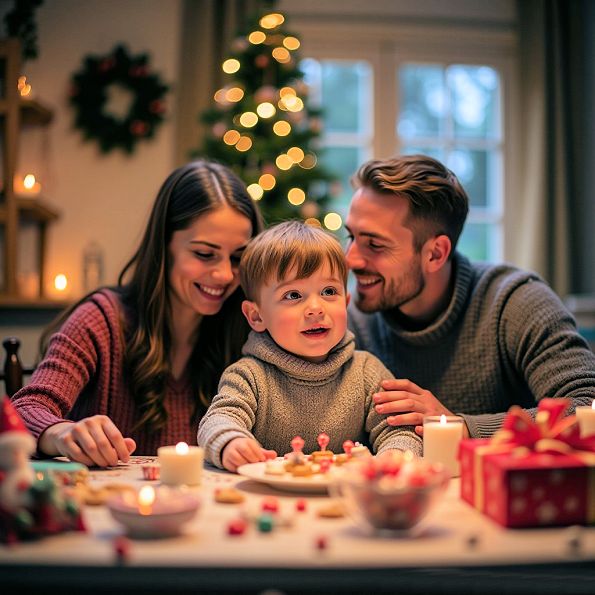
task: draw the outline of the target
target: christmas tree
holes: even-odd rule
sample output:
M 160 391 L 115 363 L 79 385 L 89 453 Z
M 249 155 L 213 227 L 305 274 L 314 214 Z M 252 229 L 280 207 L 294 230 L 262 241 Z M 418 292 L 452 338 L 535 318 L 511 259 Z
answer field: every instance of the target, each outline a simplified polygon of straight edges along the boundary
M 214 94 L 215 106 L 202 114 L 202 120 L 208 127 L 203 148 L 193 153 L 218 160 L 230 166 L 244 180 L 253 199 L 258 201 L 267 224 L 282 220 L 300 218 L 311 224 L 322 225 L 335 231 L 341 224 L 341 218 L 329 208 L 334 177 L 321 166 L 315 140 L 320 136 L 322 123 L 320 110 L 315 109 L 308 103 L 308 89 L 298 64 L 299 39 L 284 30 L 284 16 L 278 13 L 270 13 L 260 17 L 234 40 L 229 57 L 223 62 L 222 67 L 228 82 Z

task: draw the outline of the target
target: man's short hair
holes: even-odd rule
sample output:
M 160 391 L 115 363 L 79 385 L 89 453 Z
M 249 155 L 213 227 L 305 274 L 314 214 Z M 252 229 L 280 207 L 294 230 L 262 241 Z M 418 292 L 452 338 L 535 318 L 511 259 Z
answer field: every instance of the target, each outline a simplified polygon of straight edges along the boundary
M 348 271 L 343 251 L 337 238 L 321 229 L 298 221 L 288 221 L 274 226 L 264 231 L 251 241 L 242 256 L 240 264 L 240 283 L 248 300 L 258 302 L 260 289 L 273 279 L 280 281 L 284 279 L 290 271 L 295 272 L 297 279 L 307 278 L 328 263 L 332 273 L 337 275 L 346 287 Z
M 352 185 L 356 188 L 364 187 L 385 195 L 396 195 L 406 198 L 409 202 L 409 215 L 405 223 L 414 232 L 414 247 L 419 252 L 427 239 L 443 234 L 449 237 L 454 251 L 469 210 L 469 200 L 467 194 L 454 173 L 437 160 L 426 155 L 407 155 L 378 160 L 370 160 L 362 165 L 352 179 Z

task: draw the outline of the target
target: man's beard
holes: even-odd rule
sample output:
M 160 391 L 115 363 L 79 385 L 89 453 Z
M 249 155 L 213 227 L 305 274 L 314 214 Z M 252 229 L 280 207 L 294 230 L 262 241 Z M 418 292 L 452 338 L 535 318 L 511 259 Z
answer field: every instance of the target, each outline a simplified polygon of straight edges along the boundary
M 419 296 L 425 287 L 425 283 L 419 263 L 419 259 L 414 259 L 407 270 L 401 276 L 398 282 L 393 279 L 385 288 L 380 297 L 374 298 L 358 292 L 355 302 L 358 309 L 363 312 L 368 313 L 391 310 L 395 308 L 400 308 L 414 299 Z

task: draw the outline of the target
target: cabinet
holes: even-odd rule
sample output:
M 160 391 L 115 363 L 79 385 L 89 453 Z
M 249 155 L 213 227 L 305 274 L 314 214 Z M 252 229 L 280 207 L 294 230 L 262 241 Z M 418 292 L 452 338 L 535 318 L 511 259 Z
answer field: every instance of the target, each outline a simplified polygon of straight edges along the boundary
M 0 41 L 0 150 L 2 157 L 0 208 L 0 252 L 2 256 L 0 264 L 0 306 L 43 304 L 47 302 L 44 292 L 45 283 L 46 239 L 48 225 L 58 217 L 58 212 L 53 208 L 40 196 L 24 196 L 15 191 L 14 181 L 18 166 L 19 142 L 23 128 L 30 126 L 47 126 L 52 119 L 53 113 L 36 100 L 23 98 L 17 87 L 21 66 L 21 55 L 20 44 L 17 39 L 8 38 Z M 19 264 L 22 248 L 19 243 L 19 235 L 23 227 L 33 225 L 37 238 L 36 246 L 27 246 L 34 254 L 36 282 L 32 292 L 30 286 L 26 293 L 19 277 Z

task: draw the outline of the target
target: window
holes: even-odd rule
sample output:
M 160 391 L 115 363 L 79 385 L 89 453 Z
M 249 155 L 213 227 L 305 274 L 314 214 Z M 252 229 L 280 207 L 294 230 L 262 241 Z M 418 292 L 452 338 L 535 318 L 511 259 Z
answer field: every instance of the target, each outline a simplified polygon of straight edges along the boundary
M 358 43 L 358 31 L 336 32 L 337 41 L 317 39 L 322 34 L 317 30 L 310 38 L 306 27 L 302 67 L 312 91 L 312 100 L 318 102 L 324 113 L 321 160 L 340 179 L 341 189 L 335 210 L 345 217 L 352 192 L 349 179 L 360 164 L 370 158 L 421 152 L 436 157 L 455 172 L 470 197 L 470 213 L 457 248 L 473 260 L 499 261 L 507 257 L 506 248 L 513 225 L 507 231 L 505 195 L 513 177 L 514 160 L 511 150 L 511 118 L 507 117 L 507 110 L 512 110 L 512 66 L 509 36 L 484 37 L 463 32 L 453 43 L 453 33 L 414 35 L 410 32 L 392 35 L 390 26 L 371 32 L 367 30 L 365 42 Z M 323 35 L 334 36 L 329 29 Z

